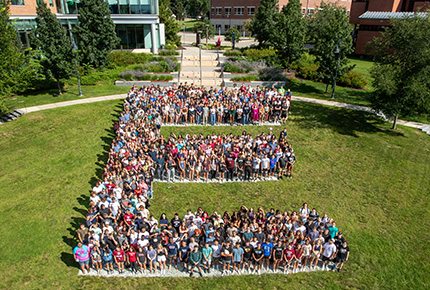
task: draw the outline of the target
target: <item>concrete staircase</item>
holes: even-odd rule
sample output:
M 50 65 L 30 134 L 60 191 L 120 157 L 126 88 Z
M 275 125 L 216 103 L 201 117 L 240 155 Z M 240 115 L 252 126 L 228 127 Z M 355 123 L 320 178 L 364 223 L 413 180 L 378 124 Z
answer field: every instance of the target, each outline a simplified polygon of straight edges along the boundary
M 222 85 L 222 81 L 221 70 L 217 56 L 216 51 L 206 50 L 201 50 L 201 80 L 200 77 L 200 64 L 199 49 L 194 47 L 186 47 L 181 62 L 181 70 L 179 74 L 179 82 L 183 83 L 187 82 L 189 84 L 193 83 L 198 86 L 202 85 L 205 86 L 216 86 L 218 87 Z

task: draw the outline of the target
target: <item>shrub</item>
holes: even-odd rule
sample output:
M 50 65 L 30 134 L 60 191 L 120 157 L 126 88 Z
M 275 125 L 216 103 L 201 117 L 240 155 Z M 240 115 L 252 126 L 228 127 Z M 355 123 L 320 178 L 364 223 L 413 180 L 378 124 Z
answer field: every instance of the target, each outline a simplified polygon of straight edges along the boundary
M 286 79 L 284 75 L 282 75 L 282 69 L 271 67 L 266 67 L 268 68 L 261 69 L 259 72 L 259 80 L 264 81 L 285 81 Z
M 129 51 L 113 51 L 109 54 L 109 58 L 110 62 L 116 66 L 126 66 L 134 64 L 140 64 L 148 62 L 151 56 L 151 54 L 139 53 L 133 53 Z
M 358 89 L 362 89 L 366 87 L 367 83 L 367 82 L 363 75 L 359 73 L 352 71 L 350 71 L 339 78 L 339 85 Z
M 245 51 L 244 49 L 243 55 L 250 59 L 254 61 L 262 61 L 267 59 L 271 57 L 272 56 L 276 55 L 276 51 L 273 49 L 246 49 Z
M 176 50 L 178 48 L 177 45 L 173 44 L 166 44 L 165 47 L 166 50 Z
M 301 58 L 292 64 L 291 67 L 292 69 L 296 70 L 296 76 L 305 79 L 316 81 L 318 81 L 318 75 L 317 71 L 319 66 L 315 62 L 316 57 L 307 53 L 304 53 Z
M 224 56 L 228 56 L 237 57 L 242 56 L 242 54 L 240 50 L 228 50 L 224 52 Z
M 158 54 L 161 56 L 174 56 L 179 55 L 179 52 L 175 50 L 159 50 Z
M 257 81 L 258 79 L 259 78 L 255 75 L 247 75 L 243 76 L 238 76 L 231 78 L 231 81 Z

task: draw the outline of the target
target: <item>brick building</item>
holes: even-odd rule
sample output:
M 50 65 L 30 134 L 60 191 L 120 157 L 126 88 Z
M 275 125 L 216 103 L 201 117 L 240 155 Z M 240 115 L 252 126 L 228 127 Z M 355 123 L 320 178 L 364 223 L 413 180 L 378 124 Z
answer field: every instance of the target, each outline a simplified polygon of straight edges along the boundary
M 210 7 L 210 16 L 212 25 L 216 28 L 216 33 L 224 33 L 232 26 L 237 26 L 241 32 L 242 31 L 242 27 L 245 21 L 251 18 L 256 12 L 260 4 L 260 0 L 237 0 L 233 1 L 227 0 L 211 0 Z M 302 7 L 302 12 L 304 16 L 307 14 L 311 14 L 315 12 L 321 4 L 322 0 L 300 0 Z M 332 2 L 336 3 L 340 6 L 345 7 L 349 12 L 352 0 L 325 0 L 325 2 Z M 287 4 L 289 0 L 279 0 L 279 5 L 280 9 Z
M 111 12 L 111 17 L 116 26 L 116 30 L 118 37 L 120 37 L 120 45 L 124 48 L 143 48 L 150 49 L 155 53 L 160 46 L 165 44 L 164 25 L 159 23 L 158 10 L 158 0 L 104 0 L 109 4 L 109 8 Z M 10 19 L 16 19 L 16 27 L 21 43 L 25 46 L 29 46 L 29 35 L 35 26 L 36 10 L 38 0 L 11 0 L 10 10 L 11 14 Z M 70 32 L 73 25 L 77 23 L 78 12 L 80 7 L 80 0 L 44 0 L 53 13 L 55 13 L 61 24 Z
M 381 32 L 385 30 L 385 28 L 390 26 L 390 19 L 395 18 L 401 18 L 416 11 L 420 10 L 424 11 L 425 9 L 430 8 L 430 0 L 353 0 L 351 7 L 350 18 L 350 23 L 354 24 L 354 32 L 353 37 L 356 54 L 364 54 L 364 50 L 368 42 L 374 38 L 379 36 Z

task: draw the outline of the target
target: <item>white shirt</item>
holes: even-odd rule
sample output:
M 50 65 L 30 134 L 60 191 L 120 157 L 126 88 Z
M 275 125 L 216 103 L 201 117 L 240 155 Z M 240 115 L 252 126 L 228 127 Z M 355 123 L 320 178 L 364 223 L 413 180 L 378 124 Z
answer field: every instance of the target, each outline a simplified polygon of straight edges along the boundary
M 333 244 L 331 244 L 328 242 L 324 244 L 324 250 L 323 255 L 326 257 L 331 257 L 336 251 L 336 246 Z
M 213 257 L 216 258 L 220 257 L 221 249 L 222 248 L 220 244 L 216 245 L 214 244 L 212 245 L 211 246 L 211 247 L 213 251 Z

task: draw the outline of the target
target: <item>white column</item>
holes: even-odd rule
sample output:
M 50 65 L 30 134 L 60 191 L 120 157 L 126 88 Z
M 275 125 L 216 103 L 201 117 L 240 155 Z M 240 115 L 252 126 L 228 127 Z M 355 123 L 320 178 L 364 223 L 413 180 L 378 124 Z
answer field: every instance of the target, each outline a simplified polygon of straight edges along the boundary
M 156 39 L 157 35 L 156 34 L 156 30 L 155 23 L 152 23 L 151 26 L 151 31 L 152 47 L 152 53 L 155 54 L 157 53 L 157 44 Z

